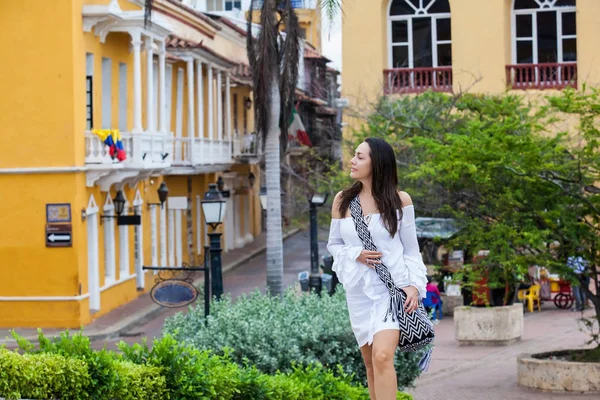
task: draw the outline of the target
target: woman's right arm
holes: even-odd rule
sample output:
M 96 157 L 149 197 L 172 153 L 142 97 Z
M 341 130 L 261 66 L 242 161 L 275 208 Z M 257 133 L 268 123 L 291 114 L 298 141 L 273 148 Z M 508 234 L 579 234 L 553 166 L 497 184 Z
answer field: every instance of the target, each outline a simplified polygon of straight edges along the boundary
M 340 227 L 342 219 L 339 210 L 340 192 L 336 196 L 333 202 L 332 211 L 332 217 L 328 242 L 327 249 L 334 259 L 333 268 L 339 280 L 345 288 L 356 286 L 360 281 L 367 268 L 367 267 L 356 260 L 362 254 L 363 246 L 356 246 L 346 245 L 342 237 Z

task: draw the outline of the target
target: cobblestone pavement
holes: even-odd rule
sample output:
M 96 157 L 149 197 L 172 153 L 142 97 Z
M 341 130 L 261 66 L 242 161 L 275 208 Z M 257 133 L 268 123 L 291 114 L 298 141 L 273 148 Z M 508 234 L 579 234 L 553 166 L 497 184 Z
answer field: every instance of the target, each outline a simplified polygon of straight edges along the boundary
M 541 312 L 525 313 L 524 333 L 521 341 L 508 346 L 478 347 L 460 347 L 454 339 L 454 329 L 452 317 L 446 317 L 436 327 L 436 344 L 430 369 L 417 380 L 415 389 L 407 390 L 418 400 L 536 400 L 599 399 L 600 395 L 562 394 L 544 393 L 517 386 L 517 355 L 524 353 L 535 353 L 565 349 L 583 348 L 587 335 L 579 330 L 576 319 L 582 314 L 558 309 L 553 304 L 545 303 Z M 585 315 L 591 314 L 588 310 Z

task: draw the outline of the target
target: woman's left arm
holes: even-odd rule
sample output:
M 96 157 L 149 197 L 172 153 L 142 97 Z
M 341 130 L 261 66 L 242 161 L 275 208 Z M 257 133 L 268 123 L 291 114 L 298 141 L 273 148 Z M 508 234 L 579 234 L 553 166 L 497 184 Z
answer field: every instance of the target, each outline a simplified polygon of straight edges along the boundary
M 426 298 L 426 292 L 427 279 L 426 275 L 427 271 L 425 264 L 423 262 L 418 243 L 416 231 L 415 216 L 414 207 L 409 195 L 404 192 L 400 192 L 400 196 L 403 204 L 403 214 L 399 229 L 399 234 L 401 242 L 403 246 L 405 264 L 409 271 L 409 285 L 416 287 L 419 293 L 419 298 Z

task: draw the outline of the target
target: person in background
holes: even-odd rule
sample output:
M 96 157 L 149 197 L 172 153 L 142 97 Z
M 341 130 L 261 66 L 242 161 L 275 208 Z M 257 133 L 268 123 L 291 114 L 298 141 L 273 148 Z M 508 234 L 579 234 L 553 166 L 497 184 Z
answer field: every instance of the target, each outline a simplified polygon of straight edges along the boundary
M 581 285 L 589 285 L 589 277 L 585 276 L 585 270 L 588 264 L 584 258 L 580 256 L 570 256 L 567 261 L 567 265 L 574 271 L 578 278 L 578 282 L 572 285 L 573 296 L 575 299 L 575 308 L 572 309 L 572 311 L 583 311 L 586 303 L 586 296 L 584 291 L 582 290 Z
M 439 290 L 438 285 L 433 283 L 432 280 L 431 276 L 427 275 L 426 277 L 427 279 L 426 292 L 431 292 L 437 294 L 437 298 L 433 298 L 432 301 L 434 305 L 438 305 L 438 299 L 439 298 L 441 298 L 441 294 Z

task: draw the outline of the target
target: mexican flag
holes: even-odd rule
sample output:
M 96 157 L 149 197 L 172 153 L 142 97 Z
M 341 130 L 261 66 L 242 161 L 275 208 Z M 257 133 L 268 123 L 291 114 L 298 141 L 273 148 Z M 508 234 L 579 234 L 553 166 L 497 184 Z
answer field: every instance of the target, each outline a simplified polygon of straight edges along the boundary
M 297 111 L 295 107 L 293 107 L 292 112 L 289 123 L 288 130 L 288 140 L 297 140 L 301 144 L 308 147 L 313 146 L 303 124 Z

